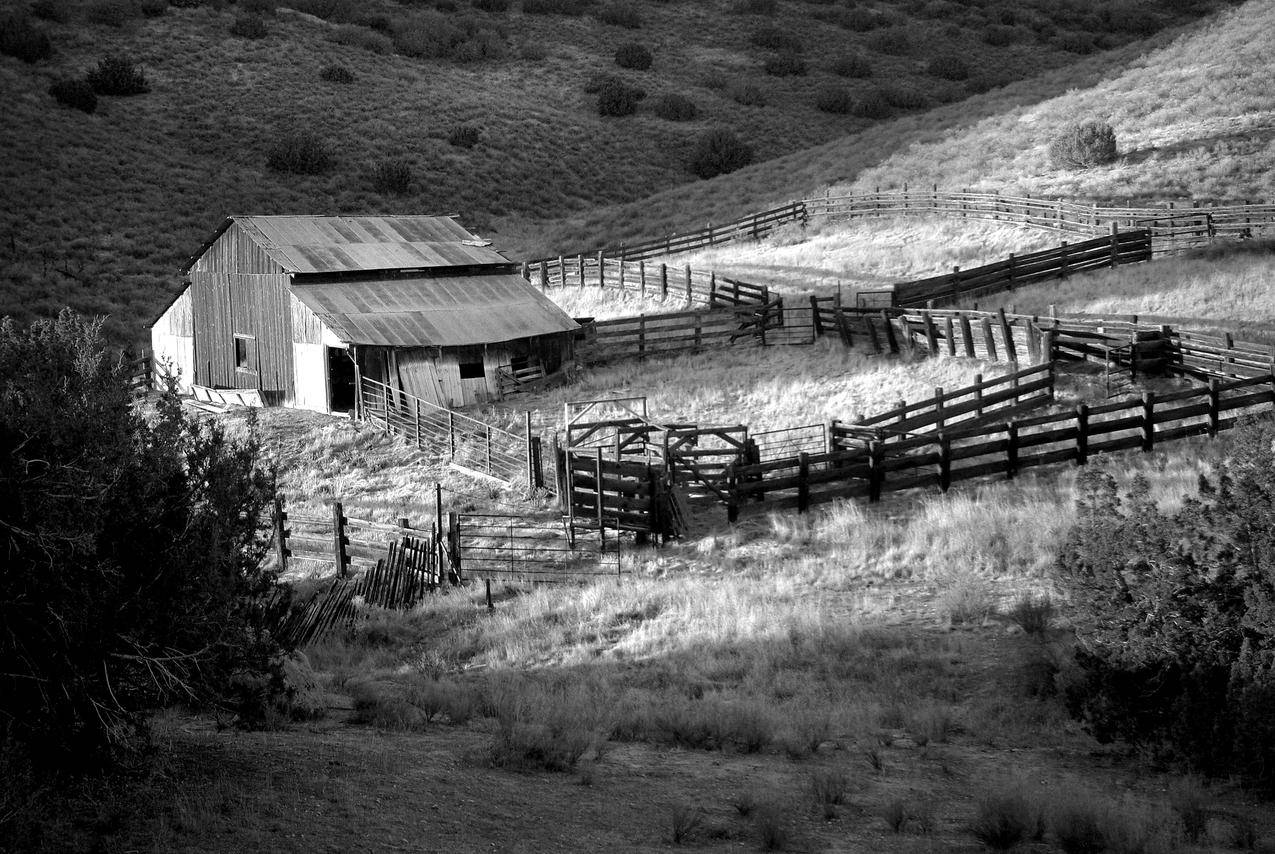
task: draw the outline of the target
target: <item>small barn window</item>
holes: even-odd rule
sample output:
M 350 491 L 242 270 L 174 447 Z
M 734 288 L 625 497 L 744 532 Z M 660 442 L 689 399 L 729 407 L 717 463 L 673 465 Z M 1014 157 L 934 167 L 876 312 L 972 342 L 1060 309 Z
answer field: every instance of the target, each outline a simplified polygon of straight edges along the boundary
M 459 371 L 461 379 L 481 379 L 485 378 L 484 365 L 482 361 L 470 362 L 463 361 L 459 363 Z
M 234 339 L 235 349 L 235 365 L 237 370 L 256 371 L 255 356 L 255 338 L 248 336 L 236 335 Z

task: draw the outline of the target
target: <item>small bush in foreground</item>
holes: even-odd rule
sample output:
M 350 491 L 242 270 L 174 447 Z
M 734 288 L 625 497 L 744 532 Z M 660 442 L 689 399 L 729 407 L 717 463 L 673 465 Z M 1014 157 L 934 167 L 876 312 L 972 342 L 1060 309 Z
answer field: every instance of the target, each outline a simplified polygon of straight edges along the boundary
M 653 106 L 654 113 L 661 118 L 671 121 L 691 121 L 698 115 L 698 111 L 694 103 L 688 98 L 680 94 L 672 93 L 663 96 L 656 101 Z
M 803 57 L 794 53 L 781 53 L 767 58 L 763 65 L 765 73 L 772 76 L 805 76 L 808 72 L 808 65 Z
M 451 129 L 448 135 L 448 143 L 453 146 L 464 148 L 472 148 L 479 143 L 481 136 L 481 132 L 478 127 L 470 125 L 461 125 Z
M 61 104 L 88 113 L 93 113 L 97 105 L 97 98 L 91 86 L 83 79 L 64 78 L 56 81 L 49 88 L 49 94 Z
M 600 116 L 617 117 L 630 115 L 636 112 L 638 102 L 645 97 L 645 93 L 642 89 L 628 85 L 618 80 L 608 80 L 602 85 L 597 94 L 597 107 Z
M 844 804 L 849 783 L 845 773 L 836 769 L 815 771 L 810 776 L 810 794 L 816 808 L 820 810 L 824 820 L 830 820 L 836 818 L 836 806 Z
M 490 703 L 497 725 L 490 747 L 489 758 L 493 766 L 522 770 L 571 771 L 590 750 L 599 756 L 610 727 L 610 699 L 588 684 L 566 683 L 547 685 L 528 682 L 516 682 L 496 688 Z
M 1088 168 L 1113 162 L 1118 158 L 1118 153 L 1114 129 L 1106 122 L 1090 121 L 1068 126 L 1050 143 L 1049 153 L 1052 164 L 1058 168 Z
M 1027 840 L 1037 838 L 1043 833 L 1042 820 L 1039 810 L 1027 797 L 1019 793 L 1006 791 L 994 793 L 981 799 L 977 804 L 975 816 L 970 825 L 970 831 L 981 843 L 994 850 L 1008 850 Z
M 772 804 L 767 804 L 753 810 L 753 820 L 758 836 L 758 841 L 763 851 L 780 851 L 787 850 L 792 840 L 792 835 L 783 810 L 779 806 Z
M 267 165 L 277 171 L 295 174 L 308 175 L 321 174 L 330 168 L 332 159 L 326 145 L 319 137 L 308 131 L 299 131 L 285 134 L 272 145 L 267 154 Z
M 48 35 L 25 19 L 17 16 L 9 16 L 0 21 L 0 53 L 17 58 L 27 63 L 34 63 L 52 56 L 52 44 Z
M 849 114 L 854 106 L 854 98 L 846 88 L 839 86 L 827 86 L 820 89 L 815 95 L 815 106 L 819 111 L 835 114 Z
M 675 845 L 679 845 L 690 840 L 695 831 L 702 825 L 704 814 L 702 809 L 679 803 L 673 807 L 671 815 L 671 826 L 670 841 Z
M 112 96 L 129 96 L 147 93 L 149 88 L 143 69 L 126 56 L 122 55 L 111 55 L 101 60 L 96 68 L 89 72 L 86 79 L 97 94 Z
M 880 119 L 888 117 L 892 111 L 884 92 L 876 89 L 862 94 L 855 102 L 851 111 L 856 117 L 872 119 Z
M 630 29 L 639 29 L 642 24 L 641 16 L 636 7 L 626 2 L 611 2 L 598 11 L 597 18 L 602 22 L 614 26 Z
M 325 66 L 320 72 L 320 78 L 327 82 L 342 84 L 352 84 L 355 80 L 355 76 L 351 70 L 342 65 L 335 65 Z
M 252 14 L 244 14 L 236 17 L 229 30 L 230 34 L 237 37 L 255 40 L 264 38 L 269 34 L 265 21 L 260 15 Z
M 753 154 L 752 148 L 742 141 L 729 129 L 717 128 L 705 132 L 697 140 L 690 159 L 689 168 L 697 176 L 705 179 L 738 170 L 751 162 Z
M 1063 802 L 1054 808 L 1049 821 L 1050 828 L 1061 850 L 1066 854 L 1099 854 L 1107 848 L 1107 842 L 1104 827 L 1106 821 L 1105 808 L 1090 799 L 1077 796 Z
M 760 88 L 751 84 L 734 83 L 727 86 L 725 94 L 738 104 L 746 106 L 764 106 L 766 102 L 765 96 Z
M 1052 626 L 1055 610 L 1052 599 L 1047 595 L 1037 596 L 1030 594 L 1026 594 L 1015 602 L 1008 615 L 1027 634 L 1031 636 L 1042 636 L 1047 634 Z
M 413 173 L 410 165 L 407 161 L 399 159 L 392 159 L 379 161 L 373 168 L 371 179 L 373 189 L 379 193 L 399 195 L 403 195 L 409 192 L 413 178 Z
M 843 77 L 854 78 L 867 78 L 872 76 L 873 70 L 871 64 L 868 59 L 859 54 L 846 54 L 835 60 L 831 67 L 833 73 Z
M 614 58 L 615 63 L 622 68 L 637 70 L 648 70 L 653 62 L 653 54 L 644 46 L 634 41 L 620 45 L 617 49 Z

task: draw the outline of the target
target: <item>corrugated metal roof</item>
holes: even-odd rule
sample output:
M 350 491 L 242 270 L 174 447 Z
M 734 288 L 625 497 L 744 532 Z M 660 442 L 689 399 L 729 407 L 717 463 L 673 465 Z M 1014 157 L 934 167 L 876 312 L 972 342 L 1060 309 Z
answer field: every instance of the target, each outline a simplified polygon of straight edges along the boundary
M 317 284 L 294 281 L 292 291 L 345 343 L 391 346 L 459 346 L 500 342 L 576 329 L 578 324 L 519 275 L 503 274 L 442 277 L 418 277 Z
M 487 245 L 447 216 L 237 216 L 232 218 L 244 232 L 288 272 L 304 274 L 460 266 L 509 263 L 509 259 Z

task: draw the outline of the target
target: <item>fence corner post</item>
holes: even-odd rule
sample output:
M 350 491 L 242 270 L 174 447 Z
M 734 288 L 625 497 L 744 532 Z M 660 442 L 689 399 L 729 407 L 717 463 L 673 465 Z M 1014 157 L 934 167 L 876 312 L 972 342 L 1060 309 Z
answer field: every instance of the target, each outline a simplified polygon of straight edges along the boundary
M 340 577 L 347 577 L 350 561 L 347 549 L 349 542 L 345 529 L 347 519 L 343 512 L 343 504 L 337 500 L 333 505 L 333 553 Z
M 286 570 L 289 553 L 287 542 L 286 514 L 283 497 L 280 493 L 275 493 L 273 505 L 273 523 L 277 562 L 281 573 Z

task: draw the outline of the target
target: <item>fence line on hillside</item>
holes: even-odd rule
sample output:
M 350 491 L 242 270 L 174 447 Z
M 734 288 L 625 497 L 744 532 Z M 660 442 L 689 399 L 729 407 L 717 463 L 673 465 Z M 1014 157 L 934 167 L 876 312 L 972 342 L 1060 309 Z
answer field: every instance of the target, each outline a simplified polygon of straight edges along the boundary
M 644 298 L 679 299 L 689 304 L 700 303 L 712 307 L 765 303 L 772 299 L 768 287 L 721 276 L 712 271 L 695 270 L 688 265 L 673 268 L 664 263 L 648 265 L 642 260 L 606 258 L 600 253 L 594 256 L 578 255 L 534 262 L 523 262 L 522 276 L 545 291 L 571 286 L 581 288 L 612 288 L 636 294 Z
M 1073 412 L 1053 413 L 908 437 L 892 443 L 870 440 L 868 447 L 816 455 L 807 454 L 748 465 L 735 465 L 728 471 L 728 521 L 736 521 L 742 513 L 789 508 L 804 512 L 817 503 L 862 496 L 870 502 L 878 502 L 884 492 L 930 487 L 946 492 L 954 482 L 1000 474 L 1010 478 L 1029 467 L 1070 461 L 1083 466 L 1091 455 L 1130 449 L 1153 450 L 1160 444 L 1232 429 L 1245 417 L 1270 410 L 1275 402 L 1275 375 L 1225 382 L 1213 378 L 1207 386 L 1159 395 L 1146 391 L 1141 400 L 1123 401 L 1091 407 L 1081 403 Z
M 904 189 L 840 195 L 827 194 L 799 200 L 723 223 L 636 243 L 589 249 L 584 255 L 625 260 L 645 260 L 693 251 L 732 241 L 759 237 L 784 224 L 807 223 L 814 218 L 886 217 L 928 215 L 1013 223 L 1057 232 L 1097 236 L 1108 231 L 1113 223 L 1122 229 L 1149 229 L 1155 254 L 1171 253 L 1206 245 L 1217 239 L 1248 239 L 1275 232 L 1275 205 L 1268 202 L 1208 205 L 1196 200 L 1164 202 L 1161 206 L 1114 206 L 994 192 L 940 191 L 935 184 L 925 190 L 910 189 L 906 184 Z M 544 266 L 545 271 L 564 267 L 564 256 L 527 261 L 528 266 Z

